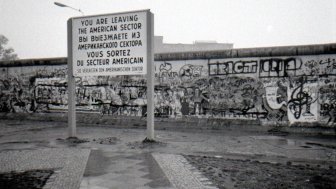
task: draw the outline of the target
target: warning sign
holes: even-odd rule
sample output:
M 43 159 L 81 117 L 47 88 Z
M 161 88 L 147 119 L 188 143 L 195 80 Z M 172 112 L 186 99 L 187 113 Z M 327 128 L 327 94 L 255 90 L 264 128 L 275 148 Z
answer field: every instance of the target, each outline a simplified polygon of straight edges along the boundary
M 71 18 L 72 26 L 72 50 L 73 76 L 117 75 L 141 75 L 147 73 L 147 57 L 149 50 L 147 45 L 149 37 L 147 31 L 151 22 L 149 10 L 142 10 L 144 11 L 127 12 L 115 14 L 101 15 L 85 17 Z

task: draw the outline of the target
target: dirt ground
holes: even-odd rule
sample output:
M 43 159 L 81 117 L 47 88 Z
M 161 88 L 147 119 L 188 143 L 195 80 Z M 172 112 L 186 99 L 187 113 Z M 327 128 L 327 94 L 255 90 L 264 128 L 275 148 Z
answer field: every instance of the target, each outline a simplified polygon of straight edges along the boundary
M 29 171 L 4 173 L 0 174 L 0 188 L 3 189 L 30 189 L 28 188 L 35 189 L 42 189 L 45 184 L 49 178 L 54 172 L 53 170 L 31 170 Z
M 336 169 L 332 166 L 304 164 L 299 164 L 293 165 L 289 160 L 286 164 L 265 162 L 246 159 L 231 159 L 220 157 L 199 156 L 191 155 L 186 155 L 185 158 L 205 176 L 221 189 L 229 188 L 250 189 L 267 189 L 271 188 L 282 189 L 294 188 L 317 189 L 332 189 L 336 188 Z

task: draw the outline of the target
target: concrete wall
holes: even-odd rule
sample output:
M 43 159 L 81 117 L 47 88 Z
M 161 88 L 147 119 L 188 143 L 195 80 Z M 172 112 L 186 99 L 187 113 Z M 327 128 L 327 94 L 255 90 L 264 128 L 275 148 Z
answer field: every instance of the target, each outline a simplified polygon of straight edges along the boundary
M 336 44 L 328 44 L 326 45 L 268 48 L 246 49 L 235 49 L 223 51 L 165 54 L 155 54 L 155 107 L 156 117 L 176 119 L 181 120 L 191 118 L 197 118 L 241 120 L 257 120 L 266 125 L 289 125 L 336 127 Z M 65 58 L 55 58 L 53 59 L 21 60 L 10 62 L 0 62 L 0 112 L 26 113 L 55 112 L 67 111 L 67 71 Z M 101 113 L 110 116 L 144 116 L 146 112 L 146 81 L 144 77 L 138 76 L 101 76 L 97 77 L 85 77 L 77 79 L 77 108 L 79 112 Z

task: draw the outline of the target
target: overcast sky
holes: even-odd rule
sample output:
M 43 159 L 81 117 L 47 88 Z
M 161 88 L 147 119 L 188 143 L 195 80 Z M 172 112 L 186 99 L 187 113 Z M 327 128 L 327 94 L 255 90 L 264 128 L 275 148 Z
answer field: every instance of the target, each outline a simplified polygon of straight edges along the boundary
M 164 36 L 164 43 L 192 43 L 196 40 L 214 40 L 220 43 L 233 43 L 235 48 L 295 45 L 330 43 L 336 43 L 336 0 L 55 0 L 59 2 L 80 9 L 87 15 L 101 14 L 144 9 L 151 9 L 155 17 L 155 35 Z M 53 0 L 0 0 L 0 33 L 6 36 L 9 40 L 8 46 L 13 47 L 21 59 L 32 58 L 63 57 L 67 56 L 66 51 L 67 44 L 66 23 L 70 17 L 81 16 L 81 13 L 68 8 L 62 8 L 55 5 Z

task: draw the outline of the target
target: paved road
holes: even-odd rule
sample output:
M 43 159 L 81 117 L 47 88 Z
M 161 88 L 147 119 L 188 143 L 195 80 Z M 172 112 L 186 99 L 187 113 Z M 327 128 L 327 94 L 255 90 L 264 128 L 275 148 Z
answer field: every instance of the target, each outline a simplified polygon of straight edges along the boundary
M 116 129 L 108 126 L 90 125 L 78 125 L 78 136 L 80 140 L 66 140 L 67 136 L 66 122 L 44 122 L 0 120 L 0 159 L 7 157 L 7 162 L 12 161 L 8 156 L 12 153 L 21 153 L 32 154 L 47 153 L 60 163 L 56 167 L 63 168 L 72 163 L 71 157 L 75 154 L 85 154 L 77 158 L 80 167 L 84 163 L 85 170 L 82 179 L 81 169 L 77 167 L 77 172 L 67 175 L 75 183 L 79 183 L 80 188 L 85 189 L 122 188 L 188 188 L 188 184 L 179 185 L 180 181 L 175 179 L 199 179 L 189 184 L 199 183 L 211 188 L 213 184 L 187 164 L 178 164 L 184 161 L 181 155 L 200 155 L 257 160 L 283 163 L 290 162 L 312 163 L 324 165 L 334 165 L 336 161 L 336 138 L 331 138 L 293 135 L 283 136 L 270 135 L 269 133 L 257 132 L 250 132 L 231 129 L 227 131 L 205 131 L 201 130 L 169 131 L 161 130 L 155 132 L 158 143 L 150 144 L 145 144 L 141 142 L 146 136 L 146 131 L 142 129 Z M 183 167 L 183 176 L 177 176 L 171 172 L 178 171 L 176 167 Z M 0 172 L 5 172 L 3 168 L 1 163 Z M 167 164 L 169 160 L 173 162 Z M 48 155 L 39 155 L 43 157 Z

